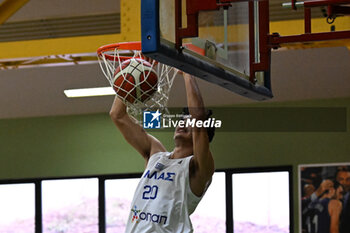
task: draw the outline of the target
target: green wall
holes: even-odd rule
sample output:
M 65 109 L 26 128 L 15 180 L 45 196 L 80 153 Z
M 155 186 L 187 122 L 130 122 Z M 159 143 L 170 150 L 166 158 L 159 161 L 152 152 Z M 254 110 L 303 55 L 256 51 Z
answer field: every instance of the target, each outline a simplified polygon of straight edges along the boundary
M 142 171 L 144 166 L 143 160 L 132 147 L 126 144 L 107 114 L 31 118 L 25 119 L 6 119 L 0 120 L 0 180 L 80 176 L 133 173 Z M 217 169 L 232 168 L 289 165 L 293 165 L 295 229 L 297 233 L 298 226 L 298 189 L 297 178 L 298 164 L 350 162 L 350 144 L 349 121 L 350 98 L 342 99 L 318 100 L 288 103 L 266 103 L 256 104 L 256 106 L 292 106 L 315 107 L 346 107 L 347 130 L 343 132 L 238 132 L 217 132 L 214 141 L 211 146 Z M 168 149 L 172 150 L 172 132 L 156 132 L 152 134 L 160 139 Z

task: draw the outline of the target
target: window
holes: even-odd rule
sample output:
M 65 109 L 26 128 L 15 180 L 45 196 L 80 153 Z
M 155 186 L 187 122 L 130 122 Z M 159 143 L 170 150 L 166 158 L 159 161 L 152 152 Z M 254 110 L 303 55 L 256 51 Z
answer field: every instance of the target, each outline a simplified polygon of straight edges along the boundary
M 50 180 L 42 182 L 42 190 L 43 232 L 45 233 L 68 232 L 98 232 L 98 179 L 93 178 L 91 179 L 81 179 L 59 180 Z
M 105 232 L 109 233 L 124 232 L 131 209 L 130 205 L 136 188 L 141 174 L 103 176 L 87 178 L 45 180 L 39 179 L 27 181 L 13 181 L 18 183 L 0 185 L 0 232 L 9 233 L 28 233 L 87 232 L 92 233 Z M 215 172 L 210 186 L 194 213 L 190 216 L 196 233 L 233 233 L 286 233 L 293 232 L 293 225 L 290 226 L 291 219 L 292 193 L 291 177 L 292 167 L 275 167 L 277 168 L 245 169 L 234 169 Z M 34 202 L 41 197 L 42 201 Z M 154 197 L 148 194 L 147 198 Z
M 0 232 L 7 233 L 13 232 L 20 233 L 24 232 L 29 233 L 35 233 L 35 209 L 34 184 L 30 183 L 31 184 L 12 184 L 0 185 Z
M 290 195 L 289 190 L 289 172 L 260 172 L 256 173 L 252 173 L 232 174 L 233 205 L 234 233 L 247 233 L 254 232 L 258 233 L 273 232 L 278 232 L 285 233 L 289 232 L 290 215 L 289 199 Z
M 225 187 L 225 172 L 215 172 L 213 176 L 212 182 L 205 195 L 197 207 L 195 211 L 191 216 L 192 223 L 196 233 L 222 233 L 226 232 L 226 227 L 225 223 L 226 217 Z M 210 222 L 210 224 L 207 223 Z
M 128 179 L 123 179 L 105 180 L 106 205 L 106 233 L 124 232 L 130 211 L 130 207 L 134 193 L 138 184 L 139 180 L 138 178 Z

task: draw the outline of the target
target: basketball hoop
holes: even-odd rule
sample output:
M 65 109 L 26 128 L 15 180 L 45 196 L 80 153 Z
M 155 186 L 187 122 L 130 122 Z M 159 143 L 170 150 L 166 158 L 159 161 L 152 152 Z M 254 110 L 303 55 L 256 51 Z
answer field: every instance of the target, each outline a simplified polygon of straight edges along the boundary
M 119 98 L 126 104 L 128 113 L 137 118 L 143 115 L 143 111 L 154 111 L 158 110 L 164 113 L 168 113 L 167 104 L 173 81 L 178 71 L 173 67 L 154 61 L 151 62 L 152 68 L 158 75 L 158 82 L 156 91 L 150 98 L 145 101 L 136 101 L 132 103 L 126 100 L 126 98 L 118 95 Z M 97 51 L 98 58 L 101 69 L 104 75 L 107 79 L 112 87 L 114 87 L 114 77 L 116 73 L 116 69 L 122 70 L 121 63 L 129 59 L 145 59 L 141 52 L 141 42 L 126 42 L 120 43 L 111 44 L 100 47 Z M 141 70 L 145 70 L 143 66 Z

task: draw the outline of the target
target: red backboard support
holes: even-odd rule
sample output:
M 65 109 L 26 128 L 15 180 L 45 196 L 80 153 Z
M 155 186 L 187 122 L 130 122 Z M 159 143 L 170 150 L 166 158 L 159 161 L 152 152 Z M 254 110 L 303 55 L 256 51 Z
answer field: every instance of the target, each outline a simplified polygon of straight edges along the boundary
M 268 46 L 269 38 L 269 4 L 268 0 L 264 0 L 260 1 L 261 6 L 259 10 L 259 40 L 260 44 L 259 48 L 260 56 L 260 62 L 255 62 L 255 44 L 254 39 L 255 29 L 254 20 L 255 14 L 253 6 L 253 0 L 219 0 L 221 1 L 213 0 L 187 0 L 186 3 L 187 27 L 182 29 L 182 0 L 175 0 L 175 25 L 176 30 L 175 35 L 175 42 L 176 48 L 180 48 L 182 44 L 182 39 L 192 37 L 198 37 L 198 15 L 199 11 L 217 10 L 223 8 L 231 7 L 231 2 L 240 2 L 249 1 L 249 45 L 250 49 L 249 59 L 251 64 L 250 69 L 250 80 L 253 84 L 255 81 L 255 72 L 262 71 L 268 71 L 270 64 L 270 47 Z
M 250 60 L 251 64 L 250 71 L 250 80 L 253 84 L 255 82 L 254 73 L 260 71 L 269 71 L 271 48 L 278 48 L 283 44 L 303 42 L 308 42 L 345 39 L 350 38 L 350 30 L 344 31 L 312 33 L 311 24 L 311 8 L 323 6 L 327 8 L 327 15 L 330 19 L 340 15 L 346 15 L 350 14 L 350 7 L 345 4 L 350 4 L 350 0 L 307 0 L 303 2 L 298 2 L 295 0 L 291 0 L 290 7 L 295 10 L 298 8 L 296 4 L 304 6 L 304 34 L 288 36 L 280 36 L 277 32 L 270 35 L 269 28 L 269 0 L 187 0 L 186 1 L 187 27 L 182 29 L 182 0 L 175 0 L 176 8 L 176 30 L 175 34 L 176 38 L 176 47 L 181 48 L 183 38 L 195 37 L 198 36 L 198 15 L 199 11 L 217 10 L 221 8 L 230 7 L 233 2 L 249 1 L 249 32 Z M 259 1 L 261 6 L 259 9 L 259 45 L 260 59 L 258 63 L 254 59 L 255 47 L 254 38 L 254 15 L 253 2 L 255 1 Z
M 304 8 L 304 34 L 288 36 L 281 36 L 277 33 L 270 35 L 269 45 L 273 48 L 278 48 L 283 44 L 303 42 L 311 42 L 333 40 L 350 39 L 350 30 L 325 32 L 317 33 L 312 33 L 311 22 L 311 8 L 316 7 L 327 7 L 327 22 L 332 23 L 337 16 L 350 15 L 350 10 L 349 3 L 350 5 L 350 0 L 310 0 L 298 2 L 291 0 L 291 4 L 283 4 L 290 7 L 295 10 L 297 9 L 297 5 Z

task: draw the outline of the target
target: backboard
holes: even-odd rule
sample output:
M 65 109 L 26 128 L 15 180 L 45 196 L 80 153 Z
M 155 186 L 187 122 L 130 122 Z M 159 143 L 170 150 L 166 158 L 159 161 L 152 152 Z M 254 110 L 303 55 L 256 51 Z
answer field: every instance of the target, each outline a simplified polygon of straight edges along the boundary
M 151 58 L 218 85 L 238 94 L 256 100 L 263 100 L 272 98 L 270 79 L 270 49 L 267 45 L 269 26 L 268 14 L 264 16 L 264 8 L 268 7 L 268 1 L 259 1 L 195 0 L 141 0 L 141 20 L 142 52 Z

